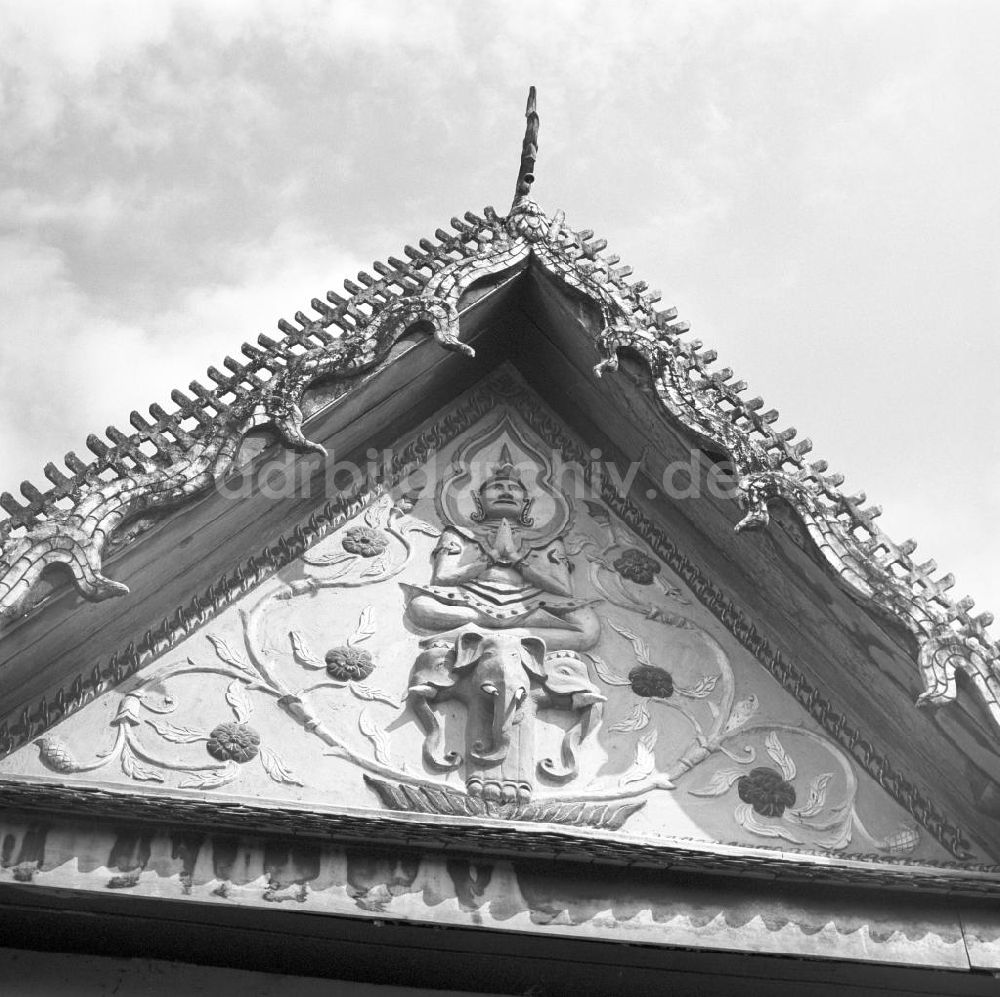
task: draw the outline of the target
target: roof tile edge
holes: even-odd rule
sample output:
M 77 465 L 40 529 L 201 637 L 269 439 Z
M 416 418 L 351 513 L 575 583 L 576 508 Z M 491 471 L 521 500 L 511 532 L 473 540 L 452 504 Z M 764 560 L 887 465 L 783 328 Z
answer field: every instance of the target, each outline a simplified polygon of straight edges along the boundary
M 492 207 L 451 220 L 455 234 L 439 229 L 417 249 L 405 246 L 406 262 L 392 257 L 345 283 L 348 299 L 333 292 L 311 302 L 314 317 L 296 311 L 293 323 L 280 319 L 281 341 L 263 335 L 241 348 L 247 362 L 224 359 L 229 375 L 209 367 L 212 389 L 192 381 L 189 395 L 173 391 L 174 412 L 151 405 L 152 424 L 133 411 L 131 435 L 109 426 L 110 446 L 93 434 L 86 440 L 96 459 L 87 464 L 71 451 L 65 458 L 69 476 L 49 462 L 43 471 L 53 486 L 44 492 L 27 482 L 20 485 L 26 504 L 3 492 L 0 503 L 10 518 L 0 523 L 0 621 L 21 615 L 44 568 L 55 563 L 68 566 L 78 591 L 91 601 L 127 594 L 127 587 L 102 575 L 103 549 L 114 531 L 130 518 L 190 500 L 227 474 L 247 431 L 268 424 L 293 451 L 324 451 L 303 436 L 301 401 L 306 388 L 323 378 L 353 376 L 376 366 L 414 323 L 426 322 L 441 346 L 475 356 L 460 338 L 458 304 L 473 281 L 506 273 L 530 259 L 562 283 L 584 294 L 597 307 L 604 325 L 594 344 L 602 357 L 595 367 L 597 377 L 617 369 L 619 349 L 632 349 L 648 363 L 662 405 L 691 432 L 729 454 L 738 473 L 744 515 L 736 530 L 766 528 L 770 503 L 781 498 L 796 512 L 819 551 L 848 586 L 905 626 L 917 638 L 924 690 L 916 700 L 921 706 L 954 700 L 958 670 L 971 679 L 995 722 L 1000 726 L 1000 648 L 987 636 L 992 614 L 971 615 L 973 599 L 950 600 L 951 575 L 935 578 L 936 564 L 914 562 L 915 541 L 893 542 L 875 523 L 882 509 L 839 491 L 843 476 L 828 473 L 826 461 L 805 462 L 813 446 L 807 438 L 793 445 L 796 429 L 774 430 L 777 411 L 763 411 L 763 400 L 742 398 L 745 387 L 728 368 L 709 374 L 716 353 L 679 337 L 689 329 L 673 309 L 655 310 L 660 295 L 642 281 L 628 282 L 631 269 L 603 252 L 607 242 L 566 226 L 561 211 L 549 219 L 529 196 L 537 147 L 538 121 L 532 87 L 515 198 L 509 215 L 500 217 Z

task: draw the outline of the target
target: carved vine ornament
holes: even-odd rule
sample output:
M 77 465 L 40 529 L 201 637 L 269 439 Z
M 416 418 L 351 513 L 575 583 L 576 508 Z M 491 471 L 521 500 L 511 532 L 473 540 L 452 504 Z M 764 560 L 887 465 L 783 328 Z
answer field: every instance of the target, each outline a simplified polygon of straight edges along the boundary
M 460 339 L 459 304 L 473 282 L 503 277 L 532 264 L 596 308 L 602 326 L 594 341 L 597 377 L 616 371 L 622 349 L 642 357 L 652 373 L 653 385 L 666 410 L 714 451 L 728 453 L 737 471 L 745 513 L 736 530 L 766 527 L 769 504 L 780 498 L 795 511 L 822 555 L 852 589 L 908 628 L 917 639 L 924 690 L 917 702 L 940 704 L 956 698 L 956 672 L 967 675 L 1000 725 L 1000 650 L 985 633 L 991 614 L 970 615 L 973 599 L 950 600 L 951 576 L 933 577 L 937 565 L 913 561 L 914 541 L 893 542 L 874 523 L 881 510 L 839 490 L 843 476 L 828 473 L 825 461 L 805 462 L 811 442 L 791 443 L 795 429 L 773 430 L 777 412 L 764 410 L 760 398 L 745 400 L 729 369 L 707 373 L 716 353 L 679 337 L 689 329 L 673 310 L 655 311 L 659 295 L 641 281 L 627 282 L 631 270 L 603 251 L 607 243 L 567 227 L 562 211 L 549 218 L 529 196 L 537 147 L 538 122 L 532 89 L 515 197 L 509 214 L 500 217 L 492 208 L 451 221 L 457 235 L 438 230 L 436 244 L 422 239 L 419 250 L 407 246 L 408 262 L 394 259 L 344 284 L 351 296 L 312 300 L 313 316 L 296 313 L 296 324 L 279 321 L 284 340 L 259 337 L 259 347 L 243 345 L 247 363 L 226 358 L 227 375 L 210 367 L 213 389 L 192 381 L 193 398 L 174 391 L 175 412 L 151 405 L 154 424 L 133 412 L 134 434 L 108 428 L 111 447 L 92 435 L 87 443 L 98 459 L 87 465 L 72 452 L 65 457 L 70 476 L 49 463 L 44 471 L 54 486 L 44 493 L 26 481 L 21 487 L 25 506 L 5 492 L 0 503 L 11 516 L 0 527 L 0 620 L 22 615 L 44 569 L 57 564 L 68 568 L 79 592 L 91 601 L 127 594 L 127 587 L 102 574 L 103 553 L 110 538 L 133 520 L 194 499 L 228 473 L 248 430 L 269 425 L 292 450 L 324 452 L 303 435 L 303 394 L 322 379 L 349 379 L 380 364 L 396 341 L 415 326 L 428 326 L 441 346 L 474 357 L 474 350 Z
M 42 763 L 58 773 L 88 773 L 118 765 L 129 780 L 207 791 L 232 783 L 259 764 L 273 782 L 318 788 L 329 778 L 324 772 L 295 773 L 255 726 L 256 717 L 276 709 L 323 745 L 325 755 L 349 762 L 386 807 L 396 811 L 618 830 L 658 792 L 679 790 L 691 798 L 714 798 L 745 834 L 830 854 L 859 841 L 887 855 L 907 855 L 921 840 L 916 826 L 905 822 L 881 837 L 869 832 L 859 813 L 858 783 L 851 757 L 829 738 L 802 725 L 768 718 L 757 695 L 738 679 L 720 643 L 686 614 L 684 593 L 663 580 L 662 565 L 638 536 L 597 500 L 586 500 L 586 522 L 575 518 L 564 496 L 550 494 L 548 524 L 529 514 L 535 494 L 552 485 L 544 475 L 531 487 L 521 478 L 505 441 L 487 479 L 476 483 L 472 515 L 438 498 L 439 527 L 412 514 L 418 493 L 379 496 L 365 511 L 302 555 L 302 577 L 264 582 L 239 616 L 239 642 L 218 629 L 204 634 L 211 653 L 198 651 L 139 677 L 118 698 L 106 741 L 83 760 L 58 732 L 37 739 Z M 381 623 L 393 627 L 384 588 L 321 656 L 303 629 L 286 629 L 279 640 L 277 619 L 308 625 L 326 611 L 313 600 L 320 591 L 378 586 L 415 567 L 413 535 L 434 537 L 429 585 L 402 582 L 407 622 L 422 635 L 401 691 L 396 651 L 382 659 L 369 649 Z M 527 450 L 507 416 L 468 446 L 493 447 L 501 433 Z M 400 747 L 397 731 L 415 723 L 424 734 L 420 761 Z M 571 579 L 585 574 L 595 598 L 580 598 Z M 451 699 L 462 702 L 461 719 L 446 719 L 440 707 Z M 184 677 L 198 676 L 196 704 L 178 683 Z M 614 666 L 596 652 L 603 630 Z M 564 718 L 555 739 L 545 729 L 555 714 Z M 455 488 L 465 490 L 470 478 L 460 465 Z M 657 629 L 655 650 L 638 630 Z M 214 717 L 209 725 L 190 720 L 192 714 Z
M 560 453 L 564 461 L 581 467 L 588 481 L 587 448 L 540 407 L 536 397 L 518 380 L 502 370 L 487 377 L 442 418 L 416 435 L 395 453 L 384 483 L 378 488 L 366 484 L 359 492 L 337 495 L 309 519 L 199 593 L 173 615 L 145 633 L 88 674 L 78 674 L 50 698 L 42 698 L 32 709 L 24 708 L 19 717 L 0 722 L 0 753 L 5 754 L 35 739 L 44 765 L 59 772 L 88 771 L 120 761 L 121 769 L 130 779 L 145 769 L 161 776 L 147 781 L 212 781 L 224 774 L 237 778 L 260 768 L 252 753 L 257 729 L 240 736 L 226 725 L 246 723 L 247 711 L 238 712 L 228 685 L 213 700 L 220 708 L 176 724 L 179 714 L 172 719 L 173 727 L 183 727 L 193 738 L 191 748 L 174 749 L 188 753 L 184 759 L 155 750 L 156 740 L 149 744 L 151 732 L 169 731 L 163 715 L 191 705 L 186 696 L 158 698 L 163 689 L 142 678 L 136 686 L 124 687 L 112 728 L 125 724 L 130 728 L 99 748 L 91 746 L 84 754 L 99 750 L 96 759 L 79 761 L 79 753 L 51 730 L 52 725 L 108 690 L 118 687 L 214 619 L 221 610 L 245 595 L 255 599 L 234 635 L 231 629 L 225 647 L 212 637 L 226 637 L 215 629 L 206 641 L 209 651 L 207 663 L 204 651 L 193 654 L 195 661 L 167 663 L 167 671 L 181 668 L 167 679 L 184 683 L 196 675 L 185 675 L 185 663 L 196 669 L 208 663 L 204 679 L 219 682 L 211 662 L 217 658 L 238 670 L 227 680 L 247 682 L 254 667 L 254 655 L 263 651 L 266 659 L 279 647 L 286 649 L 281 687 L 294 695 L 306 689 L 305 702 L 318 695 L 334 697 L 333 709 L 368 699 L 366 693 L 380 685 L 396 689 L 402 703 L 402 691 L 385 677 L 388 662 L 371 655 L 367 620 L 358 620 L 356 630 L 347 637 L 351 624 L 348 619 L 327 650 L 326 658 L 312 653 L 297 624 L 258 643 L 259 622 L 284 606 L 295 607 L 295 616 L 309 604 L 298 597 L 319 594 L 325 589 L 353 589 L 396 576 L 412 558 L 414 544 L 421 533 L 440 537 L 440 529 L 411 517 L 415 496 L 409 493 L 407 484 L 418 478 L 430 454 L 439 453 L 481 421 L 504 409 L 515 414 L 540 442 L 544 453 Z M 765 638 L 726 593 L 704 575 L 664 531 L 647 517 L 604 476 L 599 476 L 597 496 L 582 502 L 591 523 L 589 540 L 576 534 L 564 544 L 566 556 L 576 561 L 578 580 L 585 571 L 594 595 L 599 597 L 613 616 L 606 626 L 624 638 L 630 625 L 619 610 L 668 627 L 679 635 L 692 633 L 680 608 L 688 604 L 679 589 L 668 581 L 661 563 L 688 587 L 697 600 L 806 711 L 835 744 L 953 855 L 964 861 L 969 857 L 966 834 L 898 771 L 890 759 L 883 755 Z M 632 705 L 619 717 L 609 718 L 604 729 L 617 737 L 620 723 L 629 722 L 628 730 L 641 731 L 640 737 L 650 735 L 644 717 L 655 716 L 658 728 L 676 712 L 674 708 L 681 703 L 682 722 L 692 727 L 689 714 L 705 727 L 695 714 L 707 710 L 714 725 L 713 708 L 732 707 L 737 719 L 745 723 L 757 710 L 756 696 L 746 689 L 725 703 L 715 701 L 728 687 L 706 674 L 684 676 L 672 664 L 668 680 L 663 674 L 663 648 L 656 641 L 658 662 L 642 656 L 634 628 L 627 637 L 636 653 L 636 669 L 627 669 L 619 659 L 621 645 L 615 655 L 617 670 L 609 670 L 601 659 L 592 655 L 586 663 L 593 684 L 614 700 L 631 699 Z M 87 800 L 89 806 L 119 814 L 123 806 L 132 814 L 138 798 L 106 790 L 86 790 L 79 786 L 24 788 L 15 781 L 2 786 L 4 799 L 12 805 L 29 797 L 35 805 L 62 806 L 68 796 Z M 218 799 L 178 801 L 172 797 L 143 795 L 152 811 L 173 820 L 179 815 L 210 821 L 237 821 L 242 828 L 248 816 L 246 800 L 230 803 Z M 412 593 L 411 610 L 432 625 L 434 613 L 425 612 L 449 592 L 445 577 L 436 577 L 430 586 L 402 586 Z M 258 590 L 280 570 L 297 561 L 309 566 L 303 575 L 293 579 L 263 606 L 259 602 L 268 592 Z M 213 740 L 220 744 L 242 744 L 245 751 L 244 761 L 227 773 L 212 772 L 220 767 L 208 745 Z M 904 853 L 913 840 L 912 829 L 903 828 L 886 839 L 873 838 L 862 830 L 861 838 L 873 842 L 881 855 Z M 302 667 L 323 668 L 324 662 L 331 682 L 311 691 L 295 680 Z M 390 781 L 381 778 L 383 801 L 389 809 L 406 809 L 406 793 L 401 800 L 392 794 Z M 574 754 L 581 745 L 589 751 L 601 737 L 588 722 L 586 736 L 567 742 Z M 326 820 L 324 833 L 349 824 L 352 818 L 327 816 L 312 822 L 315 830 Z M 665 753 L 672 749 L 661 741 L 642 745 L 661 757 L 660 769 L 669 769 Z M 843 766 L 834 764 L 833 806 L 850 787 L 835 775 Z M 755 774 L 748 767 L 744 774 L 753 778 L 743 785 L 745 793 L 755 794 L 754 785 L 776 777 Z M 591 802 L 576 816 L 585 824 L 594 819 L 603 804 Z M 272 827 L 271 811 L 266 808 L 254 812 L 255 827 Z M 365 733 L 362 743 L 353 746 L 354 757 L 363 757 L 376 746 Z M 580 630 L 593 634 L 593 618 L 578 615 L 572 603 L 565 609 L 585 625 Z M 380 825 L 384 834 L 394 827 L 412 836 L 415 827 L 409 823 L 394 825 L 391 820 Z M 486 528 L 486 510 L 481 498 L 475 510 L 476 528 Z M 287 715 L 294 700 L 283 692 L 273 700 Z M 462 547 L 462 537 L 448 536 L 441 545 L 441 557 L 456 544 Z M 791 747 L 801 763 L 803 746 L 808 751 L 810 738 L 799 738 Z M 589 838 L 574 839 L 573 847 L 590 856 Z M 383 712 L 390 707 L 386 698 L 371 697 L 373 708 Z M 466 794 L 470 807 L 498 806 Z M 711 750 L 700 761 L 724 759 L 724 753 Z M 268 719 L 268 713 L 256 710 L 250 724 Z M 576 811 L 564 800 L 557 803 L 570 818 Z M 248 631 L 257 651 L 242 650 Z M 746 746 L 760 755 L 767 747 L 760 742 Z M 709 673 L 717 653 L 706 647 Z M 565 660 L 571 674 L 581 675 L 580 666 Z M 413 700 L 411 714 L 420 717 L 420 700 Z M 597 850 L 610 855 L 608 840 L 604 839 Z M 808 777 L 808 766 L 798 768 L 800 780 Z M 675 747 L 672 758 L 682 758 L 686 750 Z M 273 750 L 271 734 L 259 742 Z M 494 426 L 498 430 L 509 425 L 509 416 Z M 738 795 L 739 779 L 727 789 Z M 423 683 L 410 681 L 417 696 Z M 758 722 L 749 733 L 767 731 Z M 359 716 L 354 738 L 363 733 Z M 741 762 L 748 765 L 752 758 L 744 751 Z M 375 687 L 368 680 L 378 666 Z M 261 748 L 260 765 L 270 758 Z M 427 736 L 433 735 L 433 725 L 424 725 Z M 558 751 L 537 760 L 556 759 Z M 138 709 L 140 699 L 153 705 Z M 299 809 L 296 824 L 307 816 Z M 552 767 L 541 767 L 547 779 Z M 805 790 L 801 782 L 797 793 L 800 798 Z M 557 549 L 554 567 L 562 560 Z M 300 721 L 304 715 L 291 713 L 292 718 Z M 183 763 L 174 772 L 173 760 Z M 725 736 L 740 727 L 734 723 Z M 585 729 L 581 724 L 576 730 L 583 736 Z M 400 496 L 394 502 L 387 491 Z M 247 684 L 247 692 L 260 692 Z M 609 803 L 613 814 L 621 810 Z M 618 681 L 607 681 L 618 672 Z M 435 749 L 432 736 L 427 747 Z M 623 691 L 614 688 L 628 682 Z M 377 779 L 386 773 L 370 773 Z M 125 734 L 130 734 L 130 743 L 126 745 Z M 507 539 L 500 547 L 511 547 Z M 630 807 L 641 801 L 625 802 Z M 471 841 L 478 833 L 470 830 Z M 498 549 L 493 542 L 486 549 Z M 428 701 L 434 711 L 440 707 Z M 142 719 L 143 711 L 153 714 Z M 673 697 L 673 706 L 664 704 Z M 624 819 L 629 811 L 617 814 Z M 456 824 L 453 833 L 462 833 Z M 519 514 L 517 528 L 523 525 Z M 240 658 L 234 667 L 232 658 Z M 787 797 L 787 789 L 778 790 Z

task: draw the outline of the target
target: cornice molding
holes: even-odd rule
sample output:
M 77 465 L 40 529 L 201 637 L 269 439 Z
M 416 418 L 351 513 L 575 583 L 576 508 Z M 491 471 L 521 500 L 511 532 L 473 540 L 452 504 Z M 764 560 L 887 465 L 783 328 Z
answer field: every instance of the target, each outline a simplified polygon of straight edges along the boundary
M 389 810 L 376 813 L 314 808 L 309 811 L 273 804 L 198 798 L 185 790 L 169 795 L 146 792 L 135 794 L 88 785 L 0 779 L 0 805 L 11 812 L 85 815 L 93 820 L 229 831 L 253 834 L 318 838 L 340 842 L 363 841 L 375 847 L 403 846 L 438 850 L 445 842 L 450 853 L 488 854 L 496 859 L 508 855 L 557 856 L 561 859 L 675 870 L 679 872 L 763 876 L 770 880 L 849 886 L 861 886 L 972 897 L 1000 896 L 1000 866 L 928 861 L 867 854 L 832 857 L 827 853 L 791 852 L 776 848 L 671 839 L 659 845 L 637 840 L 613 840 L 602 834 L 485 818 L 460 822 L 430 814 L 406 814 Z

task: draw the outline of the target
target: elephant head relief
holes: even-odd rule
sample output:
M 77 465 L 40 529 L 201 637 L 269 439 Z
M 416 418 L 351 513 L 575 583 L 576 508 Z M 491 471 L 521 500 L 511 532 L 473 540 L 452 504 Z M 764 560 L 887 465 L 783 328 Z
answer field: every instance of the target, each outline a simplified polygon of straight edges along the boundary
M 531 796 L 536 766 L 534 755 L 535 716 L 539 709 L 567 710 L 581 714 L 563 740 L 561 764 L 547 758 L 537 764 L 537 772 L 553 781 L 564 781 L 576 773 L 575 746 L 593 725 L 591 711 L 605 699 L 590 679 L 585 662 L 573 652 L 546 653 L 545 642 L 536 636 L 465 629 L 458 634 L 453 644 L 433 643 L 421 653 L 414 664 L 409 685 L 409 703 L 425 732 L 424 759 L 428 766 L 439 771 L 466 765 L 467 792 L 495 802 L 527 802 Z M 449 699 L 459 699 L 466 708 L 465 753 L 442 751 L 443 733 L 440 720 L 431 704 Z

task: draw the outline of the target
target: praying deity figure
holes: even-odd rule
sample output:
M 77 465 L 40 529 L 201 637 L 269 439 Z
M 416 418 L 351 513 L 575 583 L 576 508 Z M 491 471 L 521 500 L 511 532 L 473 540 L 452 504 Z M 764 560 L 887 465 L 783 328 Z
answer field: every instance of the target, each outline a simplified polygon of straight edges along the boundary
M 445 525 L 433 553 L 430 585 L 404 585 L 409 623 L 427 634 L 411 671 L 407 701 L 425 733 L 423 759 L 430 771 L 446 771 L 463 767 L 468 794 L 498 804 L 525 805 L 532 797 L 536 777 L 560 785 L 577 775 L 577 752 L 582 740 L 595 726 L 604 697 L 593 683 L 581 652 L 596 646 L 601 625 L 590 601 L 573 598 L 570 566 L 561 536 L 569 527 L 569 508 L 542 480 L 535 493 L 549 499 L 554 512 L 539 526 L 532 515 L 533 498 L 504 442 L 489 476 L 471 494 L 472 505 L 453 500 L 461 486 L 439 490 L 439 510 Z M 537 715 L 540 710 L 568 713 L 573 717 L 558 751 L 536 757 Z M 465 705 L 464 751 L 447 740 L 436 704 L 456 699 Z M 469 461 L 456 460 L 454 482 L 471 482 Z
M 499 461 L 488 478 L 472 494 L 476 507 L 470 518 L 474 528 L 468 528 L 448 522 L 432 555 L 431 585 L 423 586 L 404 585 L 408 595 L 407 616 L 416 627 L 439 635 L 472 626 L 491 631 L 522 628 L 540 636 L 550 650 L 586 651 L 597 643 L 601 625 L 590 601 L 573 598 L 571 571 L 562 539 L 558 537 L 533 547 L 524 533 L 534 524 L 530 514 L 533 500 L 511 458 L 510 450 L 504 443 Z

